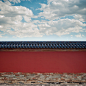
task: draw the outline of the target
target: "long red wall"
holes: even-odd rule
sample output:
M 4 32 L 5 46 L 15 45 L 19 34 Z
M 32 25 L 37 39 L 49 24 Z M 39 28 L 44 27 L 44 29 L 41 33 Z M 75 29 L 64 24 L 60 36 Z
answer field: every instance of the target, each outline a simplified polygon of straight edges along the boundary
M 51 72 L 55 73 L 56 72 L 63 73 L 67 72 L 65 73 L 86 73 L 86 51 L 50 51 L 46 52 L 48 51 L 42 52 L 44 51 L 40 52 L 41 51 L 37 52 L 32 52 L 26 51 L 22 52 L 18 51 L 1 51 L 0 54 L 0 72 Z

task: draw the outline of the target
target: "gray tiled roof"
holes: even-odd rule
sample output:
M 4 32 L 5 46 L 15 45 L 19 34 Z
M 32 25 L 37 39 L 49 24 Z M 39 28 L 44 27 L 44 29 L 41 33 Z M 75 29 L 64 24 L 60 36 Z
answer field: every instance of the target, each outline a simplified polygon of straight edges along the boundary
M 82 49 L 80 48 L 86 49 L 86 41 L 0 41 L 0 48 L 43 48 L 41 49 L 46 48 L 55 48 L 53 49 L 57 48 L 55 49 L 59 48 L 57 49 L 61 48 L 63 49 L 64 48 L 68 49 L 69 48 L 73 48 Z

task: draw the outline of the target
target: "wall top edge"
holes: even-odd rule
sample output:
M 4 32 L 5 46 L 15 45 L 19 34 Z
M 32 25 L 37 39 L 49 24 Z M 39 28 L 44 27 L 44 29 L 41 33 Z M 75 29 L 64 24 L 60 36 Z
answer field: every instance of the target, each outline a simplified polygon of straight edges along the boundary
M 45 48 L 43 49 L 50 48 L 48 49 L 52 48 L 57 49 L 62 49 L 60 48 L 64 49 L 62 48 L 67 49 L 86 49 L 86 41 L 0 41 L 0 48 L 37 48 L 35 49 L 39 48 L 39 49 L 43 48 L 41 49 Z

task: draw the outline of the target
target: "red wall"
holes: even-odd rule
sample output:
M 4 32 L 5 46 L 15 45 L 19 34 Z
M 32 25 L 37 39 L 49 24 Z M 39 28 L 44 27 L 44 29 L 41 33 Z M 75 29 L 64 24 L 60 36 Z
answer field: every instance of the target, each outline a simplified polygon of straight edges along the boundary
M 12 52 L 14 51 L 1 51 L 0 54 L 0 72 L 55 72 L 53 73 L 57 72 L 62 73 L 64 72 L 69 73 L 78 73 L 85 72 L 86 74 L 86 51 L 52 51 L 48 52 L 50 51 L 46 52 L 48 51 L 44 52 L 33 52 L 23 51 L 25 52 L 16 51 Z

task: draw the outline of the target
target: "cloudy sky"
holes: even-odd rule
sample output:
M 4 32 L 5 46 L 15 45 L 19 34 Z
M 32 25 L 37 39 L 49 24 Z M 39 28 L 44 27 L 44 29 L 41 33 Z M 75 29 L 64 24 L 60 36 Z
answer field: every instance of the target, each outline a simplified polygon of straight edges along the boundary
M 0 0 L 0 41 L 86 41 L 86 0 Z

